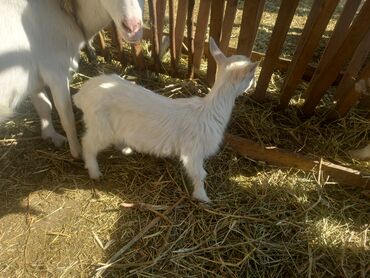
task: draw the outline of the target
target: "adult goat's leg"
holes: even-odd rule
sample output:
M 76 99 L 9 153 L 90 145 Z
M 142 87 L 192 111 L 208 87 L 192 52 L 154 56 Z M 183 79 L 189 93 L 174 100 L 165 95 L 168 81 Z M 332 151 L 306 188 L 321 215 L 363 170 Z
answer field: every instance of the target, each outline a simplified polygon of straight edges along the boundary
M 38 92 L 31 95 L 31 99 L 34 106 L 40 118 L 41 128 L 41 135 L 43 139 L 50 139 L 56 147 L 60 147 L 62 145 L 66 142 L 66 138 L 60 134 L 56 132 L 52 123 L 51 113 L 52 105 L 46 94 L 42 91 L 43 92 Z
M 77 137 L 77 135 L 75 123 L 75 119 L 72 107 L 72 102 L 69 90 L 69 83 L 66 77 L 63 81 L 63 77 L 54 77 L 56 78 L 51 78 L 51 82 L 47 82 L 51 90 L 51 93 L 62 124 L 64 130 L 65 130 L 70 148 L 70 151 L 73 157 L 78 158 L 81 152 L 81 147 Z

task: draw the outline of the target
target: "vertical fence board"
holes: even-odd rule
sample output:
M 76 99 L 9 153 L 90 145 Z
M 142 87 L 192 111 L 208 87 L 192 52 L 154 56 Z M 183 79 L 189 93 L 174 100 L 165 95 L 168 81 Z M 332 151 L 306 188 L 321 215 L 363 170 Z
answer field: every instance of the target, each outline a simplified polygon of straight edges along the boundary
M 175 30 L 174 21 L 174 5 L 173 1 L 175 0 L 169 0 L 169 26 L 170 44 L 170 51 L 171 63 L 172 71 L 175 72 L 176 72 L 176 62 L 175 43 L 175 37 L 174 28 Z
M 218 45 L 220 40 L 223 19 L 224 7 L 224 0 L 212 0 L 211 11 L 210 27 L 209 36 L 213 38 Z M 207 60 L 207 82 L 209 86 L 212 86 L 214 82 L 216 71 L 216 64 L 212 56 L 209 56 Z
M 194 47 L 193 68 L 193 72 L 196 73 L 199 71 L 200 66 L 203 53 L 204 49 L 204 45 L 207 29 L 209 16 L 210 14 L 211 0 L 201 0 L 200 3 L 199 10 L 197 18 L 197 26 L 195 34 L 194 43 Z
M 311 95 L 312 85 L 315 84 L 318 77 L 321 73 L 323 69 L 329 61 L 333 59 L 336 52 L 345 38 L 345 34 L 347 34 L 350 25 L 361 1 L 362 0 L 350 0 L 352 1 L 347 1 L 337 22 L 334 29 L 328 44 L 321 58 L 318 66 L 313 76 L 310 84 L 304 94 L 306 98 L 310 93 Z
M 157 28 L 158 34 L 157 32 L 158 40 L 158 45 L 159 53 L 163 52 L 162 51 L 162 41 L 163 33 L 164 23 L 166 8 L 166 0 L 156 0 L 156 4 L 157 22 Z
M 233 27 L 236 14 L 238 5 L 238 0 L 228 0 L 227 3 L 224 18 L 222 25 L 221 37 L 219 46 L 220 50 L 224 53 L 227 53 L 227 51 L 232 32 Z
M 188 3 L 188 8 L 187 23 L 188 49 L 188 75 L 191 80 L 194 76 L 194 68 L 193 64 L 194 56 L 194 49 L 193 30 L 193 15 L 195 0 L 189 0 Z
M 286 78 L 281 89 L 280 108 L 284 109 L 288 105 L 289 101 L 302 77 L 306 67 L 310 60 L 328 23 L 333 12 L 338 3 L 338 0 L 315 0 L 306 23 L 301 37 L 295 52 Z
M 251 54 L 259 25 L 264 8 L 265 0 L 245 0 L 244 3 L 243 12 L 239 37 L 237 49 L 237 53 L 245 55 L 249 57 Z
M 152 38 L 152 56 L 154 60 L 155 69 L 158 73 L 160 69 L 160 63 L 159 52 L 160 54 L 158 35 L 158 25 L 157 14 L 158 16 L 157 9 L 157 0 L 150 0 L 148 1 L 149 5 L 149 11 L 152 22 L 152 29 L 153 33 Z
M 342 97 L 337 103 L 334 109 L 335 110 L 330 113 L 329 112 L 328 118 L 333 120 L 339 117 L 342 117 L 346 115 L 349 111 L 356 103 L 360 97 L 361 96 L 361 92 L 357 91 L 355 87 L 356 82 L 352 82 L 352 86 L 348 92 L 344 95 Z M 370 78 L 370 63 L 368 63 L 356 81 L 358 81 L 364 79 L 366 80 Z
M 308 116 L 312 115 L 316 106 L 319 102 L 326 89 L 330 86 L 337 76 L 342 66 L 353 54 L 359 44 L 370 30 L 369 17 L 370 19 L 370 1 L 365 1 L 362 8 L 352 24 L 346 37 L 336 53 L 335 58 L 328 62 L 323 69 L 321 74 L 318 77 L 315 83 L 313 84 L 311 94 L 307 98 L 302 108 L 304 113 Z
M 367 57 L 370 51 L 370 31 L 368 33 L 361 43 L 359 45 L 351 59 L 349 64 L 343 76 L 341 81 L 337 87 L 336 91 L 334 95 L 334 99 L 337 100 L 341 98 L 344 94 L 350 90 L 353 85 L 354 81 L 362 67 L 363 63 Z
M 262 68 L 253 97 L 254 99 L 261 100 L 266 97 L 266 91 L 271 77 L 279 58 L 280 53 L 292 20 L 296 9 L 300 0 L 283 0 L 281 4 L 274 28 L 270 39 L 269 44 L 263 64 Z
M 180 60 L 183 40 L 184 34 L 185 29 L 187 12 L 188 8 L 188 0 L 179 0 L 178 3 L 176 20 L 175 31 L 175 58 L 176 64 L 177 66 Z

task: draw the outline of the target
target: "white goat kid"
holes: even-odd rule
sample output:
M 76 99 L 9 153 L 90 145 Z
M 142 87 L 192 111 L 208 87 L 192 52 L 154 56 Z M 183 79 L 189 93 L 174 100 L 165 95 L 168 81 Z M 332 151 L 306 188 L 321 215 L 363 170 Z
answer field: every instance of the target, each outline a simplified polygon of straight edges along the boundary
M 0 123 L 13 115 L 15 108 L 26 95 L 31 95 L 31 99 L 41 119 L 42 137 L 51 139 L 56 146 L 62 145 L 66 138 L 56 132 L 51 122 L 51 103 L 45 93 L 45 89 L 49 88 L 69 142 L 71 153 L 74 157 L 78 157 L 80 152 L 80 146 L 77 138 L 71 99 L 69 89 L 69 69 L 77 69 L 78 53 L 83 44 L 113 20 L 125 39 L 130 42 L 138 41 L 142 35 L 142 19 L 144 0 L 20 0 L 0 0 L 0 35 L 2 39 L 0 45 Z
M 204 202 L 210 202 L 203 185 L 206 173 L 203 167 L 204 160 L 217 152 L 232 111 L 236 97 L 252 86 L 257 63 L 252 63 L 246 56 L 233 56 L 226 58 L 211 38 L 210 43 L 210 50 L 219 67 L 215 83 L 210 93 L 203 98 L 197 97 L 177 99 L 172 99 L 161 96 L 123 79 L 116 75 L 102 75 L 87 81 L 74 97 L 75 104 L 83 111 L 86 131 L 82 139 L 83 155 L 90 177 L 95 179 L 101 176 L 96 158 L 99 151 L 113 144 L 119 146 L 124 144 L 140 152 L 153 154 L 159 156 L 167 156 L 174 155 L 179 156 L 194 186 L 193 197 Z

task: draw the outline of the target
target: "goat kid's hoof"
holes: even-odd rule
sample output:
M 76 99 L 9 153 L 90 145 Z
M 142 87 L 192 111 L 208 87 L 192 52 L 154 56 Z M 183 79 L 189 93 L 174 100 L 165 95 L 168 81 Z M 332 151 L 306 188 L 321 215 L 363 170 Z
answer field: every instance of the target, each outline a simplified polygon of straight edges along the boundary
M 207 195 L 203 194 L 198 194 L 194 193 L 193 192 L 192 197 L 195 199 L 201 202 L 210 204 L 211 203 L 212 203 L 210 199 L 209 199 Z
M 41 137 L 45 140 L 50 140 L 53 144 L 54 146 L 58 148 L 64 145 L 67 141 L 66 137 L 60 134 L 55 132 L 54 134 L 48 135 L 44 135 Z
M 102 173 L 99 171 L 95 171 L 93 172 L 89 171 L 89 177 L 94 180 L 97 180 L 102 177 Z

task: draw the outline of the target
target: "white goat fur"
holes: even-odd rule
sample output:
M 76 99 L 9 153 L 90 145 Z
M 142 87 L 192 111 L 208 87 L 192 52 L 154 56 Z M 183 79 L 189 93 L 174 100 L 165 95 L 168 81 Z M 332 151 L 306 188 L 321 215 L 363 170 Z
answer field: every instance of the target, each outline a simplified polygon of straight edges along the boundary
M 87 81 L 73 98 L 75 103 L 83 112 L 87 131 L 82 139 L 83 155 L 90 177 L 96 179 L 101 175 L 96 158 L 98 152 L 112 144 L 118 146 L 123 144 L 140 152 L 153 154 L 159 156 L 179 156 L 189 175 L 194 185 L 193 197 L 202 201 L 208 202 L 209 200 L 204 189 L 204 180 L 206 176 L 206 172 L 203 167 L 203 160 L 217 152 L 232 111 L 236 97 L 252 86 L 257 63 L 252 63 L 246 56 L 234 56 L 227 58 L 222 54 L 211 38 L 210 49 L 218 65 L 218 71 L 215 83 L 210 93 L 203 98 L 197 97 L 177 99 L 166 98 L 125 80 L 116 75 L 102 75 Z
M 13 115 L 16 107 L 26 95 L 31 95 L 31 99 L 41 119 L 42 138 L 51 138 L 54 144 L 58 146 L 65 142 L 65 137 L 56 132 L 51 121 L 51 103 L 45 93 L 45 88 L 49 88 L 68 139 L 72 155 L 78 158 L 80 151 L 80 146 L 77 138 L 71 99 L 69 91 L 69 69 L 77 69 L 78 53 L 84 42 L 113 20 L 125 39 L 131 41 L 137 41 L 141 35 L 142 12 L 144 0 L 0 0 L 0 35 L 2 39 L 0 45 L 0 123 Z M 75 14 L 71 14 L 72 7 L 77 7 Z

